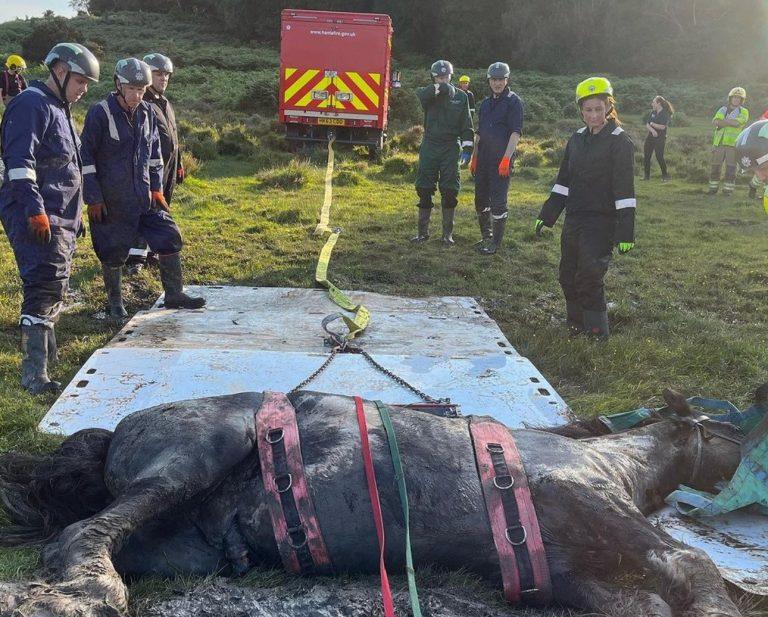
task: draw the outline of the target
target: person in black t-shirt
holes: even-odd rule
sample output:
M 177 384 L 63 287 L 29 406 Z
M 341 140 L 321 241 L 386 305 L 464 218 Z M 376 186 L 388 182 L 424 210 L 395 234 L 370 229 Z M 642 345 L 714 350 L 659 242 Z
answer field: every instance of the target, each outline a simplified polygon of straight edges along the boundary
M 667 181 L 669 177 L 664 157 L 667 128 L 674 111 L 673 106 L 663 96 L 656 96 L 652 101 L 652 110 L 649 115 L 646 127 L 648 132 L 644 144 L 644 180 L 649 180 L 650 174 L 651 155 L 655 153 L 662 175 L 662 181 Z

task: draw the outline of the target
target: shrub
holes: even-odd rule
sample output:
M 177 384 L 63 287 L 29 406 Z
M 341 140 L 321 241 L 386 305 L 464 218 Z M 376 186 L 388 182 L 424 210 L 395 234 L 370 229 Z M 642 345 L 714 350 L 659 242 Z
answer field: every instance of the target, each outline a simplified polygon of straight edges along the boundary
M 192 176 L 196 174 L 201 168 L 201 163 L 190 151 L 186 150 L 182 150 L 182 164 L 184 169 L 187 176 Z
M 207 126 L 200 128 L 193 128 L 187 131 L 183 141 L 185 148 L 189 150 L 197 159 L 204 160 L 211 160 L 217 158 L 219 152 L 218 147 L 219 135 L 215 128 Z
M 390 120 L 398 126 L 404 127 L 416 125 L 423 122 L 424 114 L 414 90 L 410 88 L 403 87 L 393 90 L 390 96 Z
M 80 30 L 73 26 L 70 20 L 61 16 L 54 16 L 40 19 L 33 19 L 34 25 L 31 31 L 22 41 L 21 45 L 23 57 L 29 62 L 42 62 L 54 45 L 63 41 L 80 41 L 84 39 Z
M 278 168 L 266 171 L 259 174 L 259 188 L 266 189 L 272 188 L 290 191 L 297 190 L 306 185 L 308 178 L 307 164 L 292 160 L 287 167 Z
M 353 171 L 344 169 L 340 171 L 336 176 L 334 180 L 334 184 L 341 186 L 356 186 L 362 183 L 363 179 L 359 174 Z
M 276 113 L 278 104 L 278 76 L 276 71 L 272 70 L 260 70 L 254 72 L 250 80 L 245 84 L 244 93 L 240 98 L 238 108 L 243 111 L 270 114 Z
M 423 126 L 419 125 L 415 125 L 404 131 L 396 135 L 389 144 L 391 149 L 407 152 L 418 152 L 421 142 L 423 138 L 424 130 Z
M 383 168 L 383 172 L 389 175 L 409 177 L 415 175 L 417 163 L 410 160 L 402 156 L 392 156 L 384 161 Z
M 259 146 L 258 140 L 250 134 L 243 125 L 227 125 L 222 129 L 220 138 L 218 144 L 219 153 L 224 155 L 243 156 L 249 156 L 253 154 L 258 150 Z
M 544 156 L 541 151 L 530 149 L 532 150 L 523 151 L 517 158 L 518 164 L 523 167 L 540 167 L 544 161 Z
M 531 167 L 522 167 L 515 169 L 515 176 L 524 179 L 533 180 L 537 180 L 539 177 L 539 172 L 535 169 Z
M 676 111 L 671 120 L 670 126 L 677 127 L 687 127 L 691 126 L 691 121 L 689 117 L 685 112 L 681 111 Z
M 542 151 L 544 159 L 548 165 L 552 165 L 559 166 L 563 158 L 565 150 L 565 145 L 566 144 L 562 143 L 556 146 L 547 148 Z

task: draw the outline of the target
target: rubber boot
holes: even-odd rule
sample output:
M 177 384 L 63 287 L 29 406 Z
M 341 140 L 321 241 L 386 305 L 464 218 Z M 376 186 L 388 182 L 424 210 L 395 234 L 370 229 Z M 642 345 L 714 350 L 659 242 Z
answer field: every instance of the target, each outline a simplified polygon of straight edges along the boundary
M 607 311 L 589 311 L 585 310 L 583 313 L 584 332 L 589 336 L 593 336 L 597 338 L 606 339 L 610 336 Z
M 447 246 L 453 246 L 455 243 L 452 236 L 453 226 L 454 228 L 455 208 L 442 208 L 442 242 Z
M 566 300 L 566 317 L 567 319 L 566 323 L 570 334 L 573 335 L 584 334 L 584 313 L 580 305 Z
M 59 358 L 58 355 L 58 351 L 54 327 L 45 329 L 47 330 L 47 353 L 48 365 L 53 364 L 57 362 Z
M 50 380 L 47 373 L 48 353 L 48 328 L 40 324 L 34 325 L 22 325 L 22 353 L 23 351 L 21 382 L 22 387 L 32 394 L 43 394 L 51 392 L 60 392 L 62 383 Z
M 494 218 L 492 225 L 492 241 L 486 246 L 479 249 L 478 253 L 485 255 L 491 255 L 496 253 L 501 247 L 504 235 L 507 218 L 506 216 L 503 218 Z
M 490 210 L 482 210 L 484 211 L 477 212 L 478 220 L 481 236 L 481 240 L 473 245 L 478 249 L 487 245 L 492 238 L 493 234 L 492 235 L 491 215 Z
M 417 235 L 411 238 L 411 242 L 421 243 L 429 239 L 429 226 L 431 214 L 431 208 L 423 207 L 418 207 L 418 224 Z
M 199 309 L 206 305 L 206 299 L 200 297 L 193 297 L 184 293 L 181 263 L 179 252 L 172 255 L 161 255 L 159 264 L 162 285 L 165 293 L 164 304 L 165 308 Z
M 121 267 L 112 267 L 106 264 L 102 264 L 104 282 L 108 300 L 107 307 L 107 314 L 110 318 L 120 320 L 125 319 L 128 314 L 123 304 L 122 297 L 122 271 Z

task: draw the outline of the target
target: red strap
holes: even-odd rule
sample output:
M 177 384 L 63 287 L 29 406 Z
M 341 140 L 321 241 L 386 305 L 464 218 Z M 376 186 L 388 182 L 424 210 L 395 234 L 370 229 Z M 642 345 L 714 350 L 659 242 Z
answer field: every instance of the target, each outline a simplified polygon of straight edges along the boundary
M 295 411 L 285 394 L 274 392 L 265 392 L 262 405 L 256 416 L 257 444 L 265 490 L 269 498 L 267 503 L 279 552 L 285 568 L 293 573 L 300 574 L 301 570 L 295 549 L 291 544 L 284 512 L 275 481 L 275 467 L 271 444 L 267 438 L 270 433 L 281 430 L 285 449 L 287 466 L 291 477 L 293 496 L 307 539 L 307 545 L 315 566 L 319 569 L 330 568 L 331 562 L 320 528 L 306 480 Z
M 507 539 L 507 522 L 499 489 L 494 484 L 495 473 L 491 455 L 486 446 L 491 442 L 502 446 L 507 467 L 514 480 L 513 490 L 519 512 L 520 522 L 524 528 L 527 538 L 525 544 L 527 549 L 537 591 L 535 598 L 542 603 L 546 603 L 551 596 L 551 581 L 542 538 L 530 491 L 520 455 L 511 432 L 504 426 L 495 422 L 470 422 L 470 426 L 481 483 L 495 545 L 499 558 L 505 597 L 509 602 L 515 603 L 520 601 L 522 594 L 514 547 Z
M 365 472 L 380 549 L 380 558 L 379 562 L 384 612 L 386 617 L 394 617 L 394 606 L 384 559 L 385 545 L 385 537 L 383 519 L 373 463 L 368 437 L 368 432 L 362 398 L 355 396 L 355 401 L 358 423 L 360 432 Z

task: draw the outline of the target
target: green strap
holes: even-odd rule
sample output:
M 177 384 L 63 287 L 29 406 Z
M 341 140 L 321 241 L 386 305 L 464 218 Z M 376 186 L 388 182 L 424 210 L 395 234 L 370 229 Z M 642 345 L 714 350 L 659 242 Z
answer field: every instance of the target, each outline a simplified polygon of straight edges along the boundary
M 387 405 L 380 401 L 375 401 L 383 425 L 386 433 L 392 459 L 402 507 L 405 525 L 406 537 L 406 568 L 410 599 L 413 617 L 422 617 L 415 577 L 410 537 L 409 507 L 406 484 L 400 455 L 396 437 Z

